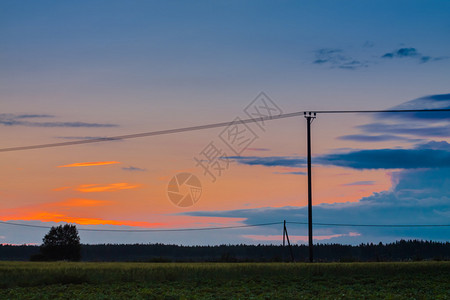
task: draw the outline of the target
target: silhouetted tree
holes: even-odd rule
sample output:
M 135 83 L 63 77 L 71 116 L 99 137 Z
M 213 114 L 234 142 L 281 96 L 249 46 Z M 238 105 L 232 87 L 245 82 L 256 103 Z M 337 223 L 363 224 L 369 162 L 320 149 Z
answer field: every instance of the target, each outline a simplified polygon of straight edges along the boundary
M 40 250 L 42 254 L 46 260 L 62 260 L 79 261 L 81 257 L 81 251 L 80 238 L 77 229 L 75 225 L 66 224 L 65 226 L 61 225 L 56 227 L 52 227 L 43 239 L 43 243 Z

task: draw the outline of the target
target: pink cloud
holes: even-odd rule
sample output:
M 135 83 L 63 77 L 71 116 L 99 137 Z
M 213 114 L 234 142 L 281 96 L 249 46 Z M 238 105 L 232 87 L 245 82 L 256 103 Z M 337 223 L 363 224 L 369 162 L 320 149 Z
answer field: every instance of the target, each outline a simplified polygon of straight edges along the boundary
M 264 241 L 271 242 L 269 241 L 277 242 L 281 242 L 284 236 L 280 235 L 243 235 L 244 238 L 248 238 L 252 240 L 259 241 Z M 352 237 L 356 237 L 362 235 L 356 232 L 351 232 L 347 234 L 321 235 L 323 236 L 314 236 L 314 240 L 316 241 L 327 240 L 334 238 L 342 237 L 347 236 Z M 306 242 L 308 241 L 308 236 L 293 236 L 289 235 L 289 240 L 290 238 L 291 243 Z

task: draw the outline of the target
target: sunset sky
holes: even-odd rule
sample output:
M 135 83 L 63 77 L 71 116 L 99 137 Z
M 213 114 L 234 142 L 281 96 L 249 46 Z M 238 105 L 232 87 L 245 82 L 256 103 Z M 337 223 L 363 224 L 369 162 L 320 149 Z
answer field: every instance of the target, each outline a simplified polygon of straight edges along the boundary
M 0 4 L 0 204 L 0 222 L 42 226 L 73 223 L 80 229 L 165 229 L 234 226 L 287 221 L 306 223 L 307 179 L 305 175 L 306 123 L 304 116 L 247 124 L 247 136 L 238 147 L 227 142 L 227 127 L 87 144 L 17 151 L 1 151 L 6 148 L 94 139 L 245 119 L 256 106 L 265 114 L 269 104 L 272 114 L 320 110 L 365 110 L 450 108 L 450 1 L 97 1 L 25 1 L 3 0 Z M 420 114 L 319 114 L 312 125 L 314 222 L 346 224 L 450 224 L 450 113 Z M 154 243 L 191 244 L 281 243 L 282 226 L 271 226 L 188 232 L 80 232 L 82 243 Z M 318 226 L 314 227 L 315 241 L 322 243 L 390 242 L 400 239 L 450 240 L 450 227 L 407 228 Z M 201 196 L 193 206 L 179 207 L 172 203 L 167 192 L 171 178 L 180 173 L 193 173 L 202 184 Z M 0 244 L 40 243 L 48 229 L 0 223 Z M 213 148 L 219 151 L 223 170 L 212 169 L 215 179 L 200 166 L 207 163 L 204 154 Z M 307 227 L 301 224 L 288 224 L 289 235 L 296 244 L 307 242 Z

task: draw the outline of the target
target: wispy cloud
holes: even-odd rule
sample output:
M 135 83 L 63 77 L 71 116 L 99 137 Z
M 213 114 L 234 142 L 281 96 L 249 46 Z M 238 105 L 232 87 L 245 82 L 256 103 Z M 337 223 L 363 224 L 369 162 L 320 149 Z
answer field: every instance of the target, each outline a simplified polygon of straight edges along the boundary
M 54 115 L 44 114 L 0 114 L 0 116 L 8 116 L 19 119 L 36 118 L 52 118 L 56 117 Z
M 430 95 L 407 101 L 399 105 L 392 107 L 392 109 L 406 109 L 404 110 L 413 109 L 450 109 L 450 94 L 440 94 Z M 435 112 L 429 113 L 413 112 L 408 113 L 398 114 L 392 115 L 394 114 L 384 113 L 376 114 L 375 117 L 380 120 L 402 119 L 413 120 L 422 120 L 430 122 L 434 121 L 439 122 L 443 121 L 450 122 L 449 112 Z
M 274 174 L 289 175 L 305 175 L 308 173 L 301 171 L 293 171 L 291 172 L 273 172 Z
M 147 169 L 131 166 L 127 167 L 123 167 L 122 170 L 128 171 L 132 171 L 143 172 L 147 171 Z
M 97 162 L 91 162 L 73 163 L 71 164 L 58 166 L 58 168 L 77 167 L 97 166 L 109 165 L 114 164 L 118 164 L 121 162 L 113 161 L 99 161 Z
M 315 57 L 314 64 L 325 65 L 331 68 L 336 68 L 352 70 L 363 68 L 368 66 L 367 62 L 355 59 L 348 55 L 344 53 L 344 50 L 335 48 L 321 48 L 314 51 Z
M 140 185 L 138 184 L 133 184 L 122 182 L 120 183 L 113 183 L 104 185 L 98 184 L 89 184 L 81 185 L 75 189 L 76 191 L 84 193 L 101 192 L 117 192 L 115 191 L 134 189 L 140 187 Z
M 117 127 L 117 124 L 101 123 L 92 123 L 75 121 L 75 122 L 42 121 L 31 121 L 27 120 L 29 119 L 55 118 L 55 115 L 41 114 L 0 114 L 0 124 L 6 126 L 16 126 L 39 127 L 76 127 L 74 128 L 83 127 L 95 128 L 98 127 Z

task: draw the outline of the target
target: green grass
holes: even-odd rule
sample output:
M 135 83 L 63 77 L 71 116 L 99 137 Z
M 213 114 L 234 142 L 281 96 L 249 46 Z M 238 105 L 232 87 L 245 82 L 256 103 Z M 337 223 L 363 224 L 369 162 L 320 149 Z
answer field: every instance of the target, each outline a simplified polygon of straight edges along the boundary
M 304 298 L 333 299 L 450 299 L 450 262 L 384 263 L 331 263 L 327 264 L 251 263 L 72 263 L 64 262 L 48 263 L 26 262 L 0 262 L 0 299 L 7 299 L 233 299 L 300 299 Z

